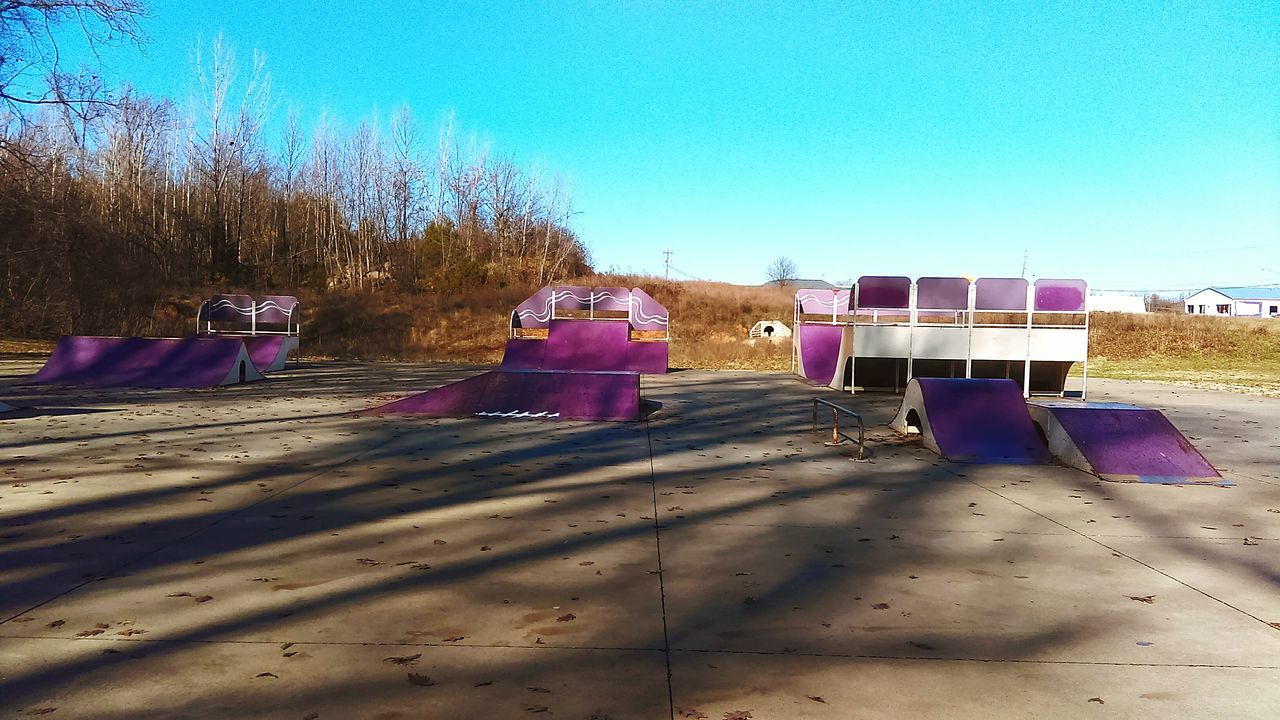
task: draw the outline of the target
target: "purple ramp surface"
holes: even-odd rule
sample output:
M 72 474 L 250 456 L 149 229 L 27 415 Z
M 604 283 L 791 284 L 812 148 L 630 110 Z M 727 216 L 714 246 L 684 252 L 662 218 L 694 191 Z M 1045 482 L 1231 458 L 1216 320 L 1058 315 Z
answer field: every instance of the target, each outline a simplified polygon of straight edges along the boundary
M 506 344 L 504 355 L 500 364 L 503 368 L 512 369 L 539 369 L 542 365 L 547 344 L 546 340 L 536 339 L 509 339 Z
M 1035 431 L 1020 388 L 1015 381 L 1004 379 L 951 379 L 917 378 L 911 382 L 918 382 L 928 424 L 941 454 L 951 460 L 982 463 L 1010 463 L 1041 464 L 1050 462 L 1048 449 Z
M 831 383 L 840 360 L 838 356 L 842 338 L 843 326 L 803 324 L 799 328 L 800 356 L 804 377 L 816 383 L 826 385 Z
M 61 339 L 46 364 L 33 377 L 34 382 L 94 386 L 199 388 L 217 386 L 237 382 L 242 368 L 245 380 L 263 379 L 252 362 L 240 338 L 189 337 L 181 339 L 66 336 Z
M 664 341 L 632 341 L 627 343 L 627 360 L 625 370 L 646 374 L 666 374 L 668 370 L 669 354 L 668 356 L 669 344 Z
M 281 352 L 286 352 L 286 337 L 279 335 L 260 335 L 240 338 L 245 344 L 247 350 L 255 366 L 264 371 L 278 369 L 283 369 L 285 358 L 280 358 Z
M 627 320 L 582 320 L 565 319 L 551 321 L 542 369 L 553 370 L 626 371 L 628 365 L 630 328 Z
M 440 417 L 464 417 L 483 416 L 612 421 L 634 421 L 640 419 L 639 396 L 639 374 L 631 372 L 595 372 L 516 370 L 495 370 L 370 410 L 371 413 L 419 414 Z
M 1122 409 L 1111 407 L 1091 407 L 1085 405 L 1078 407 L 1053 406 L 1050 410 L 1085 458 L 1099 475 L 1124 475 L 1142 478 L 1216 478 L 1221 476 L 1159 410 L 1143 408 Z

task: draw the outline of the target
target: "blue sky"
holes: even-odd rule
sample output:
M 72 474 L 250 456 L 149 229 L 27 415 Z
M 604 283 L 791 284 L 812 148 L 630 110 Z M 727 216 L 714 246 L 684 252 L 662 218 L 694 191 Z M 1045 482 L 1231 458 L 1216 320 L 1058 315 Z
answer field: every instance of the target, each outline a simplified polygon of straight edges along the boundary
M 553 170 L 572 181 L 578 230 L 600 268 L 662 274 L 662 250 L 673 250 L 672 265 L 697 278 L 756 283 L 775 256 L 790 257 L 803 276 L 839 280 L 864 274 L 1018 275 L 1027 252 L 1029 277 L 1085 277 L 1095 288 L 1191 289 L 1210 284 L 1280 283 L 1280 2 L 852 3 L 545 2 L 541 3 L 355 2 L 351 3 L 153 2 L 143 51 L 128 46 L 103 53 L 111 74 L 148 92 L 185 100 L 191 84 L 189 56 L 198 38 L 221 34 L 245 64 L 254 49 L 264 52 L 280 106 L 295 105 L 311 123 L 324 108 L 349 128 L 378 109 L 384 116 L 404 101 L 428 124 L 452 110 L 460 127 L 479 132 L 498 151 Z

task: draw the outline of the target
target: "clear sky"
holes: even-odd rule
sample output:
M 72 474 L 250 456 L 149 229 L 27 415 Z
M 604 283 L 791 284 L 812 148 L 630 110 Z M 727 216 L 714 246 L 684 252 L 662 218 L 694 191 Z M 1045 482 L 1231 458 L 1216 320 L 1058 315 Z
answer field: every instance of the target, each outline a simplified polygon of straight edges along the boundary
M 792 258 L 802 275 L 835 281 L 866 274 L 1019 275 L 1027 252 L 1029 277 L 1085 277 L 1095 288 L 1191 289 L 1211 284 L 1280 283 L 1280 0 L 1265 2 L 770 2 L 283 2 L 151 0 L 147 46 L 104 52 L 110 75 L 182 101 L 190 93 L 190 49 L 220 32 L 245 63 L 254 49 L 264 52 L 279 100 L 297 106 L 309 122 L 325 108 L 347 127 L 406 102 L 428 124 L 452 109 L 460 127 L 475 130 L 524 164 L 539 163 L 571 179 L 577 211 L 573 224 L 590 248 L 598 268 L 662 274 L 665 248 L 680 271 L 705 279 L 756 284 L 777 255 Z

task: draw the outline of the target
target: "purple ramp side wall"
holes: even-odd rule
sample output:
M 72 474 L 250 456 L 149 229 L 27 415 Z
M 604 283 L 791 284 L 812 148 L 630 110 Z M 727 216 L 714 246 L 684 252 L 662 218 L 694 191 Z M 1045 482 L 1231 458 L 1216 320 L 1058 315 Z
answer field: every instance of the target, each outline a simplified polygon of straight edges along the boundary
M 588 320 L 558 319 L 551 322 L 542 369 L 551 370 L 622 371 L 627 369 L 629 350 L 629 326 L 627 320 Z
M 1028 282 L 1022 278 L 979 278 L 975 283 L 975 309 L 979 311 L 1026 311 L 1026 307 Z
M 524 328 L 544 328 L 548 327 L 552 314 L 553 292 L 552 288 L 548 286 L 540 289 L 516 307 L 513 313 L 513 326 Z
M 1034 283 L 1034 309 L 1038 311 L 1059 312 L 1079 312 L 1084 311 L 1086 306 L 1087 286 L 1085 281 L 1076 279 L 1065 280 L 1055 279 L 1040 279 Z
M 61 339 L 44 367 L 32 377 L 34 382 L 109 387 L 197 388 L 221 386 L 241 358 L 247 363 L 246 379 L 261 379 L 260 375 L 248 357 L 242 339 L 230 337 L 221 338 L 197 337 L 174 339 L 68 336 Z
M 1150 477 L 1216 478 L 1221 476 L 1162 413 L 1153 409 L 1122 409 L 1090 406 L 1077 407 L 1052 406 L 1050 410 L 1085 458 L 1100 475 L 1127 475 Z
M 500 364 L 502 368 L 513 369 L 538 369 L 542 367 L 547 344 L 546 340 L 536 339 L 509 339 L 506 344 L 504 355 Z
M 504 415 L 568 420 L 633 421 L 640 419 L 638 374 L 626 372 L 578 372 L 497 370 L 489 372 L 372 409 L 370 413 L 420 414 L 439 417 L 473 417 L 479 415 Z
M 836 372 L 840 361 L 839 352 L 843 330 L 843 326 L 802 324 L 799 328 L 800 355 L 802 362 L 802 371 L 806 379 L 822 385 L 830 384 Z
M 625 370 L 645 374 L 664 374 L 668 373 L 669 353 L 669 344 L 664 341 L 632 341 L 627 344 L 627 358 Z
M 1050 462 L 1048 450 L 1035 430 L 1020 388 L 1015 381 L 1004 379 L 949 379 L 917 378 L 929 427 L 942 454 L 952 461 L 987 463 L 1042 464 Z
M 251 359 L 256 367 L 263 371 L 282 369 L 284 364 L 284 358 L 279 357 L 285 349 L 286 337 L 279 335 L 260 335 L 240 338 L 244 343 Z

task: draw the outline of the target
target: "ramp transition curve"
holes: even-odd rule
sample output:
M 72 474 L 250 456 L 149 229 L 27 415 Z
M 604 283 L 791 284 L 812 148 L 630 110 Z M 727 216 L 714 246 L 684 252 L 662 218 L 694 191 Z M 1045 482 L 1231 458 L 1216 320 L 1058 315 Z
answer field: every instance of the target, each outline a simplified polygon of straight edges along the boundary
M 1051 461 L 1048 450 L 1035 430 L 1020 388 L 1015 381 L 1006 379 L 965 379 L 915 378 L 908 383 L 899 411 L 890 426 L 904 434 L 920 432 L 926 447 L 952 461 L 980 463 L 1045 464 Z

